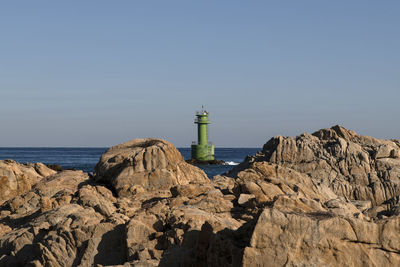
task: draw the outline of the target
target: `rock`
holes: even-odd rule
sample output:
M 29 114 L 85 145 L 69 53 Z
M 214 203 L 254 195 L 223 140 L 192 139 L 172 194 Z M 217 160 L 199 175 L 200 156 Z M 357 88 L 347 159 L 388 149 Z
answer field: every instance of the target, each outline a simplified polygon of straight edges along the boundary
M 399 217 L 384 222 L 379 224 L 366 222 L 358 219 L 343 218 L 323 213 L 298 214 L 282 212 L 276 209 L 265 209 L 259 218 L 251 238 L 250 245 L 244 249 L 243 266 L 263 266 L 267 261 L 270 266 L 281 266 L 285 265 L 298 266 L 348 266 L 349 264 L 357 266 L 366 266 L 377 265 L 382 266 L 397 265 L 400 261 L 399 253 L 400 249 L 399 242 L 390 242 L 394 237 L 395 232 L 398 227 Z
M 55 265 L 72 266 L 75 258 L 78 254 L 78 248 L 86 241 L 93 238 L 90 230 L 86 228 L 85 232 L 78 229 L 85 229 L 85 227 L 94 227 L 100 222 L 100 217 L 95 215 L 94 211 L 84 209 L 78 205 L 70 204 L 40 215 L 34 220 L 30 221 L 27 225 L 23 225 L 1 237 L 0 242 L 3 257 L 0 258 L 0 266 L 23 266 L 31 262 L 36 260 L 49 265 Z M 74 235 L 75 229 L 79 231 Z M 12 251 L 16 252 L 14 258 Z
M 38 174 L 39 174 L 44 177 L 50 176 L 56 173 L 54 170 L 45 165 L 41 163 L 38 163 L 30 164 L 28 162 L 27 166 L 32 166 Z
M 211 190 L 215 189 L 214 188 L 211 184 L 204 184 L 206 185 L 198 184 L 186 184 L 182 185 L 179 185 L 175 186 L 170 189 L 173 197 L 180 196 L 189 197 L 191 198 L 196 197 L 202 194 L 205 194 Z
M 89 181 L 89 175 L 81 171 L 64 171 L 54 175 L 46 177 L 41 180 L 35 185 L 33 187 L 31 191 L 16 197 L 5 203 L 5 207 L 8 207 L 15 214 L 25 215 L 35 213 L 39 209 L 46 211 L 70 203 L 73 196 L 79 188 L 79 186 Z
M 218 188 L 225 194 L 234 194 L 234 189 L 236 185 L 235 179 L 233 179 L 229 177 L 218 175 L 217 175 L 213 177 L 212 182 L 213 185 Z
M 127 226 L 126 239 L 126 245 L 128 248 L 128 261 L 136 260 L 143 261 L 152 259 L 149 252 L 148 248 L 151 247 L 155 248 L 157 241 L 155 240 L 151 240 L 151 235 L 153 235 L 157 232 L 151 227 L 152 224 L 145 221 L 136 219 L 132 219 Z M 158 220 L 154 217 L 154 218 L 150 221 L 154 223 Z M 146 244 L 150 242 L 155 244 Z
M 134 188 L 141 187 L 147 190 L 165 189 L 167 190 L 176 185 L 180 185 L 192 183 L 209 183 L 209 180 L 203 171 L 196 167 L 186 163 L 177 149 L 171 144 L 163 140 L 153 139 L 137 139 L 112 147 L 103 154 L 98 164 L 96 165 L 94 174 L 95 180 L 111 184 L 120 196 L 133 194 Z
M 231 200 L 224 198 L 221 191 L 217 189 L 213 189 L 215 190 L 208 191 L 206 195 L 197 197 L 186 201 L 187 205 L 191 205 L 192 206 L 211 213 L 213 214 L 226 213 L 230 212 L 233 208 L 233 204 Z
M 24 266 L 30 263 L 54 266 L 72 266 L 81 264 L 81 266 L 91 266 L 95 264 L 121 264 L 125 262 L 127 250 L 124 238 L 125 224 L 129 219 L 117 212 L 114 204 L 116 200 L 111 191 L 100 185 L 90 185 L 89 175 L 81 171 L 63 171 L 57 174 L 44 178 L 34 186 L 32 190 L 8 201 L 0 207 L 1 214 L 0 221 L 2 225 L 0 239 L 0 266 Z M 5 213 L 8 208 L 11 212 Z
M 289 168 L 311 177 L 314 183 L 327 186 L 337 195 L 351 200 L 370 201 L 372 206 L 386 205 L 385 203 L 397 204 L 400 197 L 400 159 L 396 156 L 400 153 L 400 149 L 397 142 L 390 140 L 382 140 L 357 134 L 340 126 L 335 126 L 330 129 L 323 129 L 311 134 L 303 134 L 295 138 L 278 136 L 271 139 L 265 144 L 261 153 L 249 158 L 234 170 L 231 175 L 248 168 L 251 163 L 266 162 Z
M 349 217 L 355 216 L 359 216 L 360 213 L 361 215 L 362 210 L 358 209 L 357 208 L 352 202 L 347 202 L 342 199 L 338 198 L 336 199 L 332 199 L 324 203 L 324 206 L 329 209 L 329 211 L 334 213 L 337 215 Z
M 211 182 L 201 170 L 184 162 L 182 157 L 175 147 L 165 141 L 154 139 L 135 140 L 110 148 L 97 163 L 94 179 L 83 171 L 64 171 L 44 177 L 48 171 L 41 165 L 25 164 L 18 175 L 26 177 L 34 173 L 37 178 L 26 191 L 8 199 L 0 207 L 0 266 L 263 266 L 267 265 L 276 266 L 375 266 L 400 265 L 400 243 L 397 237 L 400 230 L 400 208 L 398 189 L 400 166 L 397 155 L 400 147 L 400 140 L 382 140 L 363 136 L 339 126 L 323 129 L 311 135 L 306 133 L 294 138 L 276 136 L 266 143 L 262 151 L 244 161 L 228 174 L 215 176 Z
M 366 211 L 372 207 L 371 202 L 372 201 L 366 201 L 352 200 L 351 203 L 358 209 L 363 212 Z
M 26 192 L 30 190 L 32 186 L 45 177 L 55 174 L 56 172 L 48 168 L 44 165 L 40 163 L 26 165 L 28 164 L 21 164 L 11 160 L 0 160 L 0 204 L 9 199 L 13 197 Z
M 101 214 L 106 217 L 109 217 L 116 212 L 116 208 L 113 204 L 116 202 L 116 198 L 112 195 L 111 191 L 101 186 L 84 185 L 78 192 L 78 198 L 77 202 L 81 205 L 85 207 L 91 207 L 97 212 Z
M 315 183 L 311 178 L 306 175 L 289 168 L 265 162 L 253 162 L 248 164 L 243 170 L 237 171 L 236 175 L 237 191 L 247 194 L 252 193 L 260 203 L 273 201 L 278 195 L 292 195 L 305 198 L 327 200 L 338 197 L 326 185 Z
M 249 203 L 252 199 L 255 199 L 255 196 L 252 194 L 240 194 L 238 201 L 238 204 L 242 206 L 244 206 Z
M 63 171 L 64 169 L 63 167 L 57 164 L 47 164 L 46 166 L 51 169 L 57 172 Z

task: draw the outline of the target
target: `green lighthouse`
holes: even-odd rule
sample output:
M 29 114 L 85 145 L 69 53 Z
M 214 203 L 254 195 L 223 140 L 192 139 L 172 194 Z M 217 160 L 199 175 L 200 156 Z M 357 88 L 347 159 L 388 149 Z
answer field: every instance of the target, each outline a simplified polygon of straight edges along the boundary
M 193 142 L 191 148 L 191 156 L 193 160 L 204 161 L 214 161 L 214 145 L 208 142 L 207 134 L 208 124 L 210 124 L 208 117 L 209 113 L 202 107 L 202 110 L 196 113 L 195 123 L 198 127 L 198 142 Z

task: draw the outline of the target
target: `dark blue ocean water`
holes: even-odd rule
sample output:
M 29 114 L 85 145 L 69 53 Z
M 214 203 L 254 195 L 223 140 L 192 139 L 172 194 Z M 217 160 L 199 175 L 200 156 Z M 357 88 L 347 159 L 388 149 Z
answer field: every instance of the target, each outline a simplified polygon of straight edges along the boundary
M 41 162 L 45 164 L 57 164 L 67 169 L 75 169 L 82 170 L 86 172 L 92 172 L 101 155 L 105 152 L 107 148 L 3 148 L 0 147 L 0 160 L 7 159 L 12 159 L 18 162 L 24 163 L 29 162 Z M 215 148 L 215 158 L 219 160 L 223 160 L 233 165 L 218 165 L 198 166 L 205 171 L 210 178 L 217 174 L 221 174 L 233 168 L 235 164 L 241 163 L 247 155 L 253 155 L 261 149 L 255 148 Z M 190 159 L 190 148 L 178 148 L 185 159 Z

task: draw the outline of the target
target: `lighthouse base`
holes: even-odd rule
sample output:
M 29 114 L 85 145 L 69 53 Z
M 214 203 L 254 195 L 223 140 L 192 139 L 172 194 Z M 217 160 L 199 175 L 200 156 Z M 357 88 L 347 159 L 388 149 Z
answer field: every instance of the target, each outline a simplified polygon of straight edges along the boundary
M 196 160 L 203 161 L 213 161 L 214 159 L 214 145 L 212 144 L 208 144 L 204 145 L 192 145 L 191 148 L 191 158 Z
M 205 161 L 193 159 L 188 159 L 190 160 L 186 160 L 186 162 L 191 164 L 194 165 L 226 165 L 226 162 L 222 160 L 211 160 Z

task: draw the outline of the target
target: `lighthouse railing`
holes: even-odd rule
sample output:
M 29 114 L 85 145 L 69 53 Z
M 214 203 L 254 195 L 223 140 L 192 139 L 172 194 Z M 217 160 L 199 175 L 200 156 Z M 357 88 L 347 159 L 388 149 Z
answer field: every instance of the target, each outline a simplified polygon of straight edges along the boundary
M 201 111 L 196 111 L 196 116 L 199 115 L 207 115 L 210 113 L 204 110 Z

